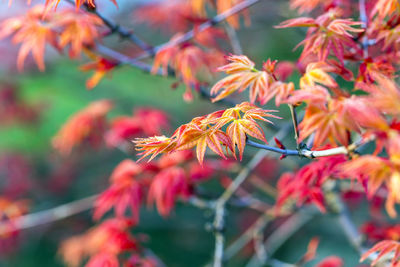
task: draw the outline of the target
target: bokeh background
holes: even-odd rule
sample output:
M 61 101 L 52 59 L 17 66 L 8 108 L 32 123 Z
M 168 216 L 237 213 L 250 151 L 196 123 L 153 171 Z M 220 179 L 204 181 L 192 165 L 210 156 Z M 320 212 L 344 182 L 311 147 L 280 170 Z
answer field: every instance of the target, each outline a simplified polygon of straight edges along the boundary
M 19 187 L 10 195 L 16 199 L 28 199 L 29 212 L 40 211 L 96 194 L 107 188 L 109 175 L 118 163 L 129 156 L 120 151 L 102 148 L 96 151 L 85 151 L 78 156 L 63 159 L 51 148 L 51 139 L 70 116 L 94 100 L 108 98 L 116 104 L 110 116 L 131 114 L 134 107 L 153 106 L 168 112 L 174 128 L 196 116 L 202 115 L 220 108 L 197 96 L 192 103 L 182 101 L 183 87 L 171 89 L 174 79 L 152 76 L 127 66 L 114 71 L 111 77 L 105 79 L 94 89 L 90 91 L 85 88 L 85 82 L 90 74 L 81 72 L 78 68 L 87 58 L 72 61 L 52 51 L 46 55 L 46 72 L 39 72 L 30 61 L 23 72 L 18 72 L 15 67 L 17 48 L 5 39 L 0 46 L 1 64 L 0 87 L 13 87 L 19 100 L 32 108 L 27 120 L 20 121 L 0 120 L 0 188 L 17 179 Z M 169 266 L 203 266 L 211 261 L 215 237 L 205 227 L 212 219 L 213 215 L 184 204 L 180 204 L 169 218 L 162 218 L 152 209 L 143 209 L 140 226 L 133 231 L 144 234 L 147 246 Z M 91 211 L 86 211 L 69 218 L 22 231 L 13 243 L 4 242 L 0 256 L 0 266 L 13 267 L 37 266 L 46 267 L 64 266 L 57 252 L 60 242 L 71 235 L 82 233 L 92 225 Z M 296 15 L 289 10 L 287 1 L 272 1 L 263 1 L 250 9 L 252 26 L 239 28 L 238 33 L 245 54 L 259 64 L 270 58 L 280 60 L 295 60 L 301 51 L 291 51 L 304 36 L 303 31 L 274 29 L 273 25 Z M 317 260 L 333 254 L 340 256 L 346 260 L 346 266 L 357 266 L 358 254 L 349 246 L 334 217 L 318 215 L 291 237 L 276 253 L 277 258 L 288 262 L 297 260 L 306 250 L 307 244 L 313 236 L 321 236 Z M 152 44 L 159 44 L 169 39 L 171 35 L 136 21 L 132 11 L 136 6 L 148 1 L 118 1 L 119 9 L 108 3 L 99 3 L 99 10 L 117 22 L 133 28 L 137 34 Z M 227 233 L 228 241 L 235 239 L 256 217 L 254 213 L 230 209 Z M 0 18 L 24 12 L 26 8 L 25 1 L 15 0 L 11 8 L 7 8 L 7 2 L 2 0 L 0 11 Z M 107 45 L 128 50 L 130 44 L 116 39 L 107 40 Z M 230 266 L 243 266 L 246 250 L 231 261 Z M 366 217 L 365 209 L 360 209 L 355 214 L 354 221 L 359 222 Z M 271 168 L 271 175 L 275 180 L 285 167 Z M 281 116 L 288 118 L 288 110 L 283 106 Z M 251 148 L 245 150 L 248 156 L 256 151 Z M 136 53 L 134 48 L 125 53 Z M 250 158 L 245 156 L 243 164 Z

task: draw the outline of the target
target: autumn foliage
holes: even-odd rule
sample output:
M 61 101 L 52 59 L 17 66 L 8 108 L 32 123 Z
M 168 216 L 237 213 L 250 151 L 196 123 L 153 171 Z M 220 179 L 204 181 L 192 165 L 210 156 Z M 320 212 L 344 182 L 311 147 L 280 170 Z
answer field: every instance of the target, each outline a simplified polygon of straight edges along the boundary
M 59 129 L 51 140 L 53 157 L 68 166 L 77 166 L 92 154 L 107 154 L 109 150 L 124 154 L 125 158 L 106 174 L 108 179 L 90 204 L 93 225 L 84 232 L 64 239 L 60 245 L 59 254 L 67 266 L 140 266 L 145 267 L 166 266 L 146 245 L 149 239 L 135 230 L 146 224 L 143 214 L 154 207 L 163 218 L 174 216 L 180 204 L 205 209 L 212 217 L 207 227 L 215 236 L 214 258 L 208 260 L 215 267 L 221 267 L 240 251 L 251 266 L 302 266 L 309 262 L 320 267 L 350 266 L 332 247 L 329 256 L 317 259 L 319 238 L 312 239 L 305 254 L 296 261 L 276 257 L 275 252 L 312 217 L 321 214 L 332 220 L 337 218 L 349 245 L 354 247 L 357 260 L 373 266 L 400 266 L 400 226 L 396 223 L 400 201 L 400 88 L 397 84 L 397 69 L 400 64 L 400 2 L 380 0 L 296 0 L 284 1 L 286 20 L 270 26 L 268 30 L 293 36 L 302 35 L 301 40 L 293 47 L 298 56 L 295 60 L 287 60 L 278 53 L 271 53 L 269 58 L 258 58 L 245 45 L 253 40 L 241 40 L 235 31 L 251 26 L 252 5 L 266 6 L 255 0 L 200 0 L 146 1 L 130 10 L 114 0 L 109 1 L 130 15 L 135 28 L 144 23 L 146 28 L 167 35 L 166 42 L 154 47 L 141 38 L 140 31 L 119 25 L 102 14 L 102 0 L 47 0 L 40 4 L 34 3 L 19 15 L 9 16 L 0 22 L 0 39 L 18 46 L 17 69 L 22 72 L 33 61 L 39 70 L 45 72 L 48 49 L 72 60 L 86 60 L 79 68 L 86 77 L 88 71 L 93 72 L 84 85 L 95 95 L 104 77 L 110 78 L 124 66 L 136 67 L 148 75 L 169 77 L 173 82 L 158 90 L 183 90 L 183 101 L 189 103 L 205 100 L 214 107 L 182 123 L 162 109 L 150 107 L 130 107 L 131 113 L 121 115 L 119 107 L 132 103 L 115 97 L 94 101 L 58 123 Z M 25 158 L 12 155 L 0 161 L 0 174 L 6 173 L 5 187 L 0 196 L 0 239 L 0 248 L 13 244 L 23 229 L 36 226 L 25 223 L 27 210 L 33 204 L 23 197 L 31 183 L 24 180 L 31 170 Z M 5 84 L 0 87 L 0 120 L 2 124 L 22 123 L 28 125 L 39 121 L 44 107 L 23 101 L 15 85 Z M 235 227 L 236 235 L 233 239 L 225 229 L 233 226 L 231 208 L 242 211 L 238 217 L 258 215 L 253 225 L 246 229 Z M 359 226 L 352 220 L 353 210 L 368 210 L 368 216 Z M 66 169 L 54 167 L 53 177 L 73 177 Z M 72 216 L 55 214 L 49 222 Z M 263 161 L 267 155 L 281 160 Z M 18 188 L 13 179 L 25 185 Z M 152 99 L 163 101 L 162 94 Z M 133 90 L 148 90 L 132 86 Z M 113 162 L 113 157 L 104 161 Z

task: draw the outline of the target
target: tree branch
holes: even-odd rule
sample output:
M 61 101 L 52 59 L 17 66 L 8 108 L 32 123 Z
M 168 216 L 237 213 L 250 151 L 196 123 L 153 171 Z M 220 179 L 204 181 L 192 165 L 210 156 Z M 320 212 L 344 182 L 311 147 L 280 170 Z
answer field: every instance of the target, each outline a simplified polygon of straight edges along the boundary
M 232 49 L 232 50 L 235 55 L 239 55 L 243 54 L 243 50 L 241 46 L 240 41 L 235 30 L 229 23 L 225 22 L 224 25 L 225 30 L 228 36 Z
M 311 206 L 307 207 L 301 209 L 295 213 L 277 228 L 267 239 L 264 244 L 267 249 L 267 257 L 275 253 L 289 238 L 307 223 L 311 220 L 318 211 L 315 207 Z M 246 266 L 249 267 L 262 266 L 260 262 L 259 263 L 258 258 L 255 254 L 251 259 Z
M 343 232 L 349 242 L 360 255 L 364 254 L 368 250 L 362 246 L 363 238 L 357 227 L 351 218 L 351 216 L 347 206 L 340 197 L 337 193 L 333 193 L 333 199 L 331 202 L 331 206 L 334 210 L 336 206 L 337 219 L 339 224 L 343 230 Z
M 141 70 L 147 73 L 150 73 L 152 69 L 152 66 L 148 64 L 141 61 L 138 61 L 130 57 L 112 49 L 100 44 L 97 44 L 97 51 L 103 55 L 121 64 L 129 65 L 136 68 Z M 199 89 L 200 96 L 209 100 L 213 97 L 210 94 L 204 86 L 200 86 L 199 88 L 193 88 L 194 90 Z M 227 98 L 226 98 L 219 101 L 218 103 L 231 107 L 236 105 L 237 103 Z M 165 76 L 160 68 L 154 75 Z M 168 72 L 168 77 L 174 77 L 174 71 L 172 70 Z
M 178 45 L 187 41 L 193 38 L 195 34 L 206 30 L 211 27 L 225 20 L 229 17 L 236 14 L 245 9 L 255 4 L 261 0 L 244 0 L 231 8 L 217 15 L 208 21 L 201 24 L 195 29 L 189 31 L 177 38 L 173 40 L 157 46 L 150 51 L 146 51 L 136 57 L 134 60 L 138 61 L 152 56 L 161 50 L 173 46 Z
M 102 20 L 105 25 L 110 29 L 109 35 L 116 33 L 122 38 L 124 39 L 128 39 L 131 41 L 143 50 L 146 51 L 150 51 L 154 48 L 136 35 L 130 30 L 124 27 L 117 24 L 104 16 L 99 12 L 98 12 L 96 8 L 93 9 L 86 5 L 82 5 L 82 9 L 86 11 L 95 15 Z M 75 6 L 75 1 L 71 0 L 64 0 L 67 2 Z
M 369 40 L 366 34 L 366 32 L 368 25 L 368 19 L 366 11 L 366 5 L 365 0 L 359 0 L 359 8 L 360 16 L 359 14 L 360 19 L 363 23 L 363 29 L 365 30 L 363 34 L 364 35 L 362 38 L 362 43 L 361 43 L 363 50 L 363 54 L 364 58 L 368 58 L 368 54 Z
M 241 171 L 233 181 L 226 189 L 222 195 L 217 199 L 215 206 L 215 216 L 213 225 L 215 232 L 215 245 L 214 260 L 213 267 L 221 267 L 224 256 L 224 244 L 225 240 L 224 237 L 223 232 L 225 225 L 225 205 L 232 196 L 251 173 L 252 171 L 262 160 L 270 152 L 263 150 L 259 150 L 250 161 Z M 290 125 L 285 125 L 277 134 L 275 138 L 282 139 L 286 136 L 289 129 Z
M 247 244 L 251 241 L 254 235 L 254 232 L 260 231 L 266 227 L 273 217 L 267 213 L 265 213 L 257 219 L 250 227 L 225 250 L 224 255 L 224 259 L 227 259 L 226 260 L 231 258 L 235 255 Z
M 60 220 L 91 209 L 93 206 L 94 201 L 98 195 L 95 195 L 75 201 L 61 205 L 57 207 L 42 211 L 21 216 L 17 218 L 7 221 L 0 223 L 0 235 L 4 235 L 17 230 L 22 230 L 30 228 Z
M 358 148 L 363 145 L 373 140 L 375 138 L 373 137 L 366 139 L 361 139 L 353 143 L 348 146 L 342 146 L 334 148 L 322 150 L 317 150 L 301 149 L 297 150 L 285 149 L 278 148 L 262 144 L 249 140 L 247 140 L 247 144 L 250 146 L 278 153 L 287 156 L 297 156 L 304 157 L 312 159 L 314 158 L 331 156 L 336 155 L 348 155 L 353 152 Z
M 294 136 L 296 143 L 297 149 L 299 149 L 299 137 L 298 120 L 296 110 L 294 106 L 295 105 L 289 104 L 289 107 L 291 115 L 293 125 L 295 136 Z

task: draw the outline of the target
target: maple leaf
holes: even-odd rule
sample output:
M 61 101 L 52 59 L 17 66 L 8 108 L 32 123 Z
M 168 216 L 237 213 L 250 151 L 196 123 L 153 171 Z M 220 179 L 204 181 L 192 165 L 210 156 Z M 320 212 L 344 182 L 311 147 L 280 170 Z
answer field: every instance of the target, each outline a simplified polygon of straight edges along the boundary
M 138 108 L 133 111 L 133 116 L 121 116 L 117 117 L 112 120 L 110 130 L 106 133 L 105 138 L 108 145 L 116 147 L 116 146 L 123 145 L 127 141 L 133 138 L 144 134 L 149 135 L 157 135 L 161 134 L 162 130 L 169 128 L 168 117 L 166 113 L 160 110 L 151 108 Z
M 104 133 L 107 122 L 106 119 L 106 115 L 112 107 L 112 103 L 108 100 L 100 100 L 91 103 L 85 108 L 74 115 L 66 122 L 53 139 L 52 143 L 54 148 L 62 154 L 68 155 L 75 146 L 81 145 L 84 141 L 88 141 L 93 146 L 97 146 L 101 143 L 103 138 L 102 134 Z
M 374 59 L 370 58 L 365 59 L 359 66 L 359 74 L 357 78 L 358 84 L 356 84 L 356 88 L 360 88 L 364 87 L 361 82 L 365 83 L 370 84 L 374 82 L 376 77 L 385 77 L 392 79 L 394 78 L 395 69 L 392 63 L 388 61 L 385 57 L 375 57 Z
M 400 203 L 400 171 L 398 165 L 397 158 L 400 154 L 397 150 L 397 153 L 391 151 L 389 159 L 382 158 L 377 156 L 369 155 L 362 156 L 344 164 L 341 169 L 343 174 L 361 181 L 365 178 L 368 178 L 368 194 L 370 197 L 374 195 L 381 186 L 381 185 L 385 183 L 389 191 L 388 197 L 386 201 L 386 210 L 391 217 L 396 217 L 396 212 L 394 206 L 395 203 Z
M 206 151 L 207 146 L 213 151 L 221 157 L 225 158 L 222 148 L 223 145 L 233 151 L 233 146 L 228 136 L 223 132 L 218 129 L 223 126 L 222 124 L 211 128 L 211 124 L 216 122 L 215 114 L 219 118 L 221 112 L 217 112 L 206 116 L 198 117 L 194 118 L 191 122 L 182 126 L 177 129 L 172 137 L 176 142 L 176 150 L 181 150 L 190 149 L 196 146 L 196 154 L 198 159 L 201 165 L 203 163 L 204 155 Z
M 400 113 L 400 92 L 399 88 L 393 80 L 385 76 L 381 75 L 374 75 L 374 79 L 376 82 L 376 84 L 358 84 L 362 89 L 370 94 L 369 103 L 376 107 L 379 110 L 390 115 L 398 116 Z
M 317 82 L 318 83 L 328 87 L 338 87 L 337 83 L 336 82 L 327 72 L 333 72 L 335 69 L 331 66 L 324 62 L 315 62 L 307 65 L 306 70 L 306 71 L 300 80 L 300 88 L 304 88 L 308 86 L 315 86 Z
M 345 110 L 343 99 L 333 99 L 328 101 L 327 105 L 317 105 L 309 104 L 306 108 L 306 112 L 302 121 L 299 125 L 300 135 L 299 140 L 300 142 L 304 140 L 313 133 L 315 133 L 314 140 L 314 147 L 318 147 L 325 143 L 335 144 L 337 142 L 343 145 L 348 145 L 349 136 L 349 132 L 359 130 L 358 126 L 351 115 Z
M 18 237 L 20 231 L 20 227 L 16 223 L 18 220 L 18 218 L 27 213 L 29 209 L 29 205 L 27 200 L 12 200 L 6 197 L 0 197 L 0 219 L 2 223 L 0 230 L 0 245 L 6 247 L 5 252 L 11 252 L 6 246 L 11 246 L 15 242 Z
M 140 160 L 148 156 L 150 156 L 149 160 L 147 161 L 150 161 L 154 158 L 159 154 L 162 153 L 166 153 L 170 152 L 174 150 L 176 146 L 176 142 L 173 138 L 169 138 L 165 136 L 153 136 L 155 137 L 143 138 L 136 138 L 133 142 L 135 143 L 137 152 L 138 151 L 144 151 L 139 154 L 139 155 L 143 156 L 138 160 Z
M 355 22 L 350 19 L 341 19 L 337 18 L 340 13 L 337 9 L 330 9 L 329 11 L 321 15 L 315 19 L 304 17 L 293 19 L 291 19 L 281 23 L 277 28 L 300 27 L 308 27 L 307 37 L 297 46 L 304 45 L 304 47 L 300 60 L 311 54 L 317 54 L 319 61 L 325 61 L 331 52 L 343 63 L 344 60 L 345 48 L 351 48 L 359 50 L 358 44 L 353 39 L 352 33 L 360 33 L 364 31 L 363 29 L 355 28 L 353 27 L 363 25 L 363 22 Z
M 174 206 L 175 201 L 178 197 L 187 198 L 190 194 L 188 183 L 185 173 L 183 169 L 178 167 L 170 167 L 158 173 L 154 178 L 150 186 L 148 197 L 148 204 L 156 203 L 158 212 L 164 216 L 168 216 Z
M 115 267 L 120 267 L 119 261 L 117 256 L 111 253 L 106 253 L 108 252 L 104 253 L 100 253 L 93 255 L 85 266 L 88 267 L 96 267 L 100 266 Z
M 81 11 L 77 12 L 69 9 L 62 12 L 57 13 L 57 19 L 55 22 L 55 26 L 63 28 L 59 36 L 59 44 L 62 49 L 69 45 L 69 53 L 72 58 L 79 56 L 81 52 L 83 47 L 95 47 L 95 41 L 99 40 L 101 36 L 97 28 L 103 25 L 103 21 L 97 16 L 93 14 Z
M 146 2 L 134 10 L 133 17 L 135 21 L 148 24 L 152 27 L 159 28 L 170 33 L 183 32 L 188 30 L 194 24 L 202 23 L 207 20 L 204 14 L 199 13 L 196 9 L 194 9 L 191 2 L 186 0 L 170 0 L 155 3 L 151 2 Z
M 272 87 L 276 81 L 274 74 L 274 70 L 276 62 L 269 60 L 264 63 L 263 70 L 260 71 L 255 68 L 255 64 L 247 57 L 243 55 L 238 56 L 236 55 L 232 55 L 228 57 L 229 64 L 219 67 L 217 70 L 230 75 L 219 81 L 212 87 L 210 93 L 213 95 L 217 95 L 211 100 L 214 102 L 218 101 L 237 91 L 240 93 L 249 87 L 250 95 L 250 102 L 253 103 L 258 99 L 262 105 L 263 105 L 275 95 L 280 94 L 280 90 L 286 91 L 285 88 L 278 86 Z
M 175 40 L 179 40 L 181 34 L 178 33 L 171 38 L 170 45 L 158 51 L 155 56 L 153 66 L 151 72 L 154 74 L 159 72 L 161 66 L 161 71 L 164 76 L 168 75 L 168 67 L 172 68 L 177 78 L 182 80 L 188 89 L 194 88 L 198 89 L 202 82 L 209 80 L 213 77 L 213 70 L 219 65 L 223 63 L 223 56 L 217 49 L 211 49 L 205 50 L 194 44 L 187 42 L 177 45 L 174 44 Z
M 96 86 L 98 85 L 98 84 L 104 76 L 110 73 L 115 67 L 119 65 L 119 63 L 110 60 L 97 55 L 90 51 L 86 49 L 84 51 L 87 56 L 93 61 L 80 66 L 80 70 L 83 71 L 87 71 L 94 70 L 94 72 L 93 76 L 86 81 L 86 86 L 88 89 L 92 89 Z
M 210 3 L 211 8 L 216 8 L 218 14 L 220 14 L 230 9 L 236 5 L 243 1 L 244 0 L 217 0 L 215 4 L 208 0 L 190 0 L 191 3 L 194 11 L 199 14 L 204 15 L 202 16 L 206 15 L 206 11 L 207 3 Z M 249 25 L 250 21 L 247 10 L 244 10 L 238 14 L 234 14 L 231 16 L 227 17 L 227 21 L 231 26 L 235 28 L 239 28 L 240 22 L 239 24 L 239 19 L 241 14 L 244 16 L 246 24 Z
M 0 217 L 2 220 L 7 219 L 13 219 L 21 216 L 27 212 L 28 210 L 28 202 L 23 200 L 17 201 L 12 201 L 9 199 L 4 197 L 0 197 L 0 208 L 1 206 L 0 213 Z
M 306 203 L 310 203 L 315 204 L 321 212 L 325 212 L 325 200 L 322 187 L 324 183 L 338 173 L 337 168 L 347 160 L 344 156 L 332 156 L 325 158 L 319 158 L 315 161 L 301 168 L 295 173 L 284 173 L 280 178 L 277 185 L 278 191 L 278 195 L 276 203 L 276 208 L 278 212 L 289 199 L 296 200 L 297 206 L 300 206 Z
M 140 122 L 141 121 L 134 117 L 121 116 L 113 119 L 111 123 L 110 128 L 105 135 L 105 139 L 108 146 L 115 147 L 121 146 L 127 141 L 136 136 L 140 136 L 143 132 Z
M 111 186 L 96 199 L 94 206 L 95 210 L 93 216 L 96 220 L 100 218 L 109 210 L 114 207 L 116 216 L 123 218 L 128 207 L 130 207 L 132 214 L 132 219 L 135 223 L 139 221 L 139 211 L 143 193 L 141 184 L 135 178 L 135 176 L 142 172 L 142 167 L 131 160 L 124 160 L 117 166 L 111 176 Z
M 373 8 L 371 12 L 371 17 L 377 15 L 379 19 L 383 19 L 384 17 L 389 16 L 396 12 L 399 12 L 400 8 L 400 3 L 397 1 L 399 0 L 378 0 Z
M 296 65 L 292 62 L 288 61 L 281 61 L 276 64 L 274 71 L 276 75 L 279 80 L 284 82 L 285 81 L 289 78 L 296 69 Z
M 239 151 L 240 161 L 242 158 L 244 149 L 246 142 L 246 134 L 260 140 L 266 142 L 264 135 L 264 133 L 261 128 L 256 122 L 255 120 L 260 120 L 273 123 L 263 117 L 269 117 L 280 118 L 268 113 L 274 110 L 263 110 L 247 102 L 243 103 L 236 106 L 236 107 L 225 110 L 220 117 L 215 120 L 215 129 L 211 128 L 207 131 L 215 132 L 218 136 L 218 139 L 222 141 L 222 144 L 228 148 L 233 152 L 235 151 L 235 146 L 237 146 Z M 201 154 L 197 153 L 200 164 L 202 163 L 205 150 L 205 143 L 216 153 L 222 157 L 225 158 L 220 145 L 219 142 L 207 142 L 207 140 L 202 142 Z M 226 134 L 218 130 L 219 129 L 230 122 L 226 129 Z M 214 122 L 212 118 L 210 122 Z
M 138 250 L 138 243 L 129 232 L 129 228 L 132 226 L 132 222 L 123 218 L 115 218 L 104 221 L 99 225 L 91 228 L 86 233 L 72 237 L 64 241 L 60 247 L 59 252 L 68 266 L 77 267 L 85 258 L 90 257 L 91 266 L 104 266 L 102 265 L 95 265 L 98 264 L 117 264 L 118 267 L 118 255 L 127 252 L 134 252 Z M 114 266 L 116 265 L 106 265 L 109 266 Z
M 400 224 L 389 225 L 380 223 L 379 224 L 372 222 L 368 222 L 363 224 L 360 230 L 367 237 L 369 241 L 381 241 L 387 239 L 387 240 L 400 241 Z
M 385 118 L 382 114 L 379 109 L 374 107 L 373 99 L 369 97 L 358 97 L 354 95 L 349 98 L 343 99 L 343 107 L 344 113 L 346 113 L 361 127 L 375 131 L 385 131 L 389 130 L 389 126 Z
M 275 104 L 278 108 L 282 103 L 287 103 L 288 100 L 290 96 L 294 90 L 294 85 L 292 82 L 288 83 L 285 83 L 278 81 L 274 83 L 273 84 L 270 89 L 263 94 L 261 98 L 262 99 L 260 102 L 262 105 L 269 102 L 274 96 L 275 98 Z
M 316 267 L 342 267 L 344 266 L 344 262 L 343 261 L 340 257 L 336 256 L 329 256 L 325 258 L 316 265 Z
M 195 147 L 198 160 L 202 165 L 207 146 L 214 152 L 225 159 L 225 155 L 222 148 L 224 147 L 234 154 L 236 144 L 238 146 L 240 158 L 242 158 L 243 151 L 247 134 L 255 138 L 265 141 L 264 133 L 255 120 L 261 120 L 271 123 L 266 117 L 280 118 L 270 114 L 271 110 L 263 110 L 252 104 L 245 102 L 229 109 L 217 111 L 208 115 L 194 118 L 191 122 L 180 126 L 174 133 L 170 139 L 164 136 L 157 136 L 145 139 L 136 139 L 135 141 L 138 151 L 141 151 L 142 158 L 150 156 L 150 160 L 160 153 L 168 153 L 173 151 L 186 150 Z M 231 124 L 227 127 L 226 133 L 220 129 L 227 124 Z
M 399 267 L 400 265 L 400 243 L 395 241 L 388 240 L 384 240 L 374 245 L 372 248 L 362 255 L 360 262 L 364 261 L 368 258 L 373 254 L 379 252 L 379 253 L 375 259 L 371 262 L 371 266 L 375 265 L 379 262 L 385 258 L 388 259 L 388 257 L 392 259 L 391 260 L 390 267 Z
M 197 31 L 195 27 L 194 32 L 195 30 L 194 37 L 193 37 L 195 41 L 201 45 L 212 48 L 217 48 L 221 50 L 220 46 L 218 43 L 219 40 L 227 40 L 228 36 L 227 35 L 223 29 L 214 27 L 211 27 L 207 29 L 202 31 Z
M 314 85 L 316 86 L 306 86 L 304 89 L 292 91 L 291 96 L 285 101 L 287 102 L 296 105 L 302 102 L 304 102 L 308 104 L 308 105 L 319 106 L 324 106 L 331 97 L 329 92 L 326 88 L 319 85 Z
M 305 263 L 310 261 L 314 259 L 316 256 L 319 243 L 319 238 L 317 237 L 313 237 L 310 241 L 307 247 L 307 251 L 306 252 L 299 261 L 299 265 L 305 264 Z
M 233 146 L 237 146 L 239 151 L 240 159 L 241 161 L 243 155 L 244 149 L 246 142 L 247 137 L 246 134 L 262 140 L 266 142 L 265 138 L 259 127 L 256 122 L 243 119 L 239 119 L 235 120 L 228 126 L 227 131 L 228 136 L 231 138 Z
M 227 109 L 221 117 L 223 122 L 226 123 L 231 122 L 225 131 L 232 141 L 233 147 L 237 146 L 239 152 L 240 160 L 242 160 L 244 149 L 246 143 L 247 135 L 255 138 L 267 143 L 267 140 L 265 139 L 264 132 L 255 120 L 260 120 L 273 123 L 263 117 L 270 117 L 279 118 L 268 113 L 274 111 L 270 110 L 264 110 L 260 109 L 253 105 L 247 105 L 250 103 L 244 103 L 241 105 L 239 105 L 235 108 Z M 239 112 L 244 112 L 243 117 Z
M 317 7 L 322 3 L 326 1 L 318 0 L 291 0 L 290 3 L 290 8 L 293 9 L 298 9 L 299 13 L 307 13 L 313 10 Z
M 226 158 L 223 151 L 221 143 L 226 146 L 232 147 L 233 145 L 228 138 L 225 133 L 219 130 L 210 129 L 205 131 L 199 128 L 195 127 L 196 128 L 188 129 L 185 133 L 185 139 L 187 140 L 182 141 L 178 140 L 179 144 L 177 149 L 189 149 L 196 146 L 196 153 L 199 163 L 203 164 L 205 152 L 207 147 L 208 147 L 214 152 L 220 156 Z
M 15 44 L 21 44 L 18 55 L 17 64 L 19 70 L 22 70 L 24 66 L 24 62 L 29 53 L 32 53 L 34 59 L 38 67 L 42 71 L 45 69 L 44 58 L 45 47 L 47 43 L 58 49 L 57 38 L 57 34 L 51 22 L 55 18 L 51 16 L 43 18 L 42 14 L 45 7 L 41 5 L 37 5 L 31 9 L 24 15 L 7 19 L 0 24 L 0 40 L 13 34 L 12 41 Z
M 400 36 L 400 25 L 398 25 L 394 27 L 389 27 L 387 26 L 380 29 L 379 30 L 378 35 L 376 38 L 377 42 L 382 41 L 383 41 L 383 45 L 382 50 L 395 50 L 399 48 L 400 46 L 399 38 Z
M 46 0 L 45 5 L 45 9 L 44 14 L 47 15 L 50 10 L 53 9 L 55 10 L 60 2 L 62 0 Z M 77 11 L 83 4 L 87 4 L 89 8 L 93 9 L 96 8 L 95 1 L 96 0 L 73 0 L 75 1 L 76 9 Z M 116 0 L 108 0 L 111 1 L 117 8 L 118 6 Z
M 4 125 L 12 124 L 18 122 L 28 125 L 37 123 L 41 115 L 43 108 L 41 104 L 38 105 L 32 104 L 27 101 L 22 97 L 20 88 L 16 86 L 8 84 L 3 84 L 0 88 L 0 122 Z
M 60 12 L 43 15 L 45 11 L 45 7 L 41 5 L 37 5 L 30 10 L 25 15 L 10 18 L 4 21 L 0 26 L 0 39 L 10 36 L 12 36 L 12 42 L 16 44 L 20 43 L 21 45 L 18 56 L 17 63 L 18 68 L 22 70 L 26 57 L 31 53 L 38 67 L 42 71 L 45 69 L 44 56 L 46 46 L 48 43 L 60 52 L 68 45 L 70 57 L 77 57 L 83 48 L 91 47 L 95 46 L 95 42 L 101 37 L 98 28 L 103 25 L 103 21 L 96 15 L 81 11 L 77 11 L 70 9 L 65 9 Z

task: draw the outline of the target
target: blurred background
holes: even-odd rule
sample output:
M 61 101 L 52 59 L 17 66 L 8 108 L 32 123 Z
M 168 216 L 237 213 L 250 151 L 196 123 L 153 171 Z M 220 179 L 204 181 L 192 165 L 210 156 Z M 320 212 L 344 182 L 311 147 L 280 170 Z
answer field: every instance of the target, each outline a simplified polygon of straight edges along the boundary
M 117 164 L 130 156 L 120 151 L 105 148 L 83 151 L 67 158 L 60 157 L 51 147 L 52 138 L 71 115 L 93 101 L 107 98 L 116 104 L 110 116 L 128 115 L 137 107 L 154 107 L 164 110 L 169 114 L 173 129 L 195 117 L 221 108 L 197 96 L 191 104 L 182 100 L 184 86 L 172 89 L 175 79 L 155 77 L 128 66 L 117 69 L 90 92 L 85 87 L 85 83 L 90 74 L 81 72 L 78 67 L 87 61 L 86 57 L 73 61 L 49 49 L 46 55 L 46 72 L 39 72 L 31 61 L 27 62 L 24 72 L 17 72 L 15 65 L 18 47 L 3 39 L 0 44 L 1 64 L 0 88 L 0 196 L 15 200 L 24 200 L 29 213 L 49 209 L 62 204 L 97 194 L 107 188 L 109 176 Z M 134 231 L 143 234 L 146 245 L 169 266 L 203 266 L 211 261 L 215 237 L 205 227 L 213 218 L 211 214 L 180 203 L 170 217 L 164 219 L 151 209 L 143 209 L 140 224 Z M 92 212 L 88 210 L 68 218 L 22 231 L 14 238 L 0 239 L 0 266 L 10 267 L 29 266 L 51 267 L 64 265 L 57 252 L 60 242 L 72 235 L 82 233 L 93 225 Z M 237 33 L 245 54 L 259 66 L 268 58 L 280 60 L 296 60 L 301 50 L 291 51 L 304 36 L 302 31 L 273 29 L 273 25 L 296 15 L 289 10 L 287 1 L 262 1 L 250 9 L 251 26 L 242 26 Z M 315 236 L 321 236 L 317 260 L 333 254 L 340 256 L 346 260 L 346 266 L 357 266 L 358 254 L 349 246 L 335 220 L 328 216 L 318 215 L 291 237 L 276 253 L 276 257 L 288 262 L 295 261 L 305 253 L 308 242 Z M 156 45 L 168 40 L 172 36 L 168 31 L 152 28 L 147 24 L 137 21 L 133 12 L 139 5 L 149 1 L 118 0 L 119 9 L 107 1 L 99 1 L 98 9 L 117 22 L 132 29 L 147 42 Z M 230 219 L 227 230 L 228 242 L 234 239 L 257 218 L 255 214 L 232 208 L 229 212 Z M 23 13 L 27 8 L 25 1 L 15 1 L 11 7 L 3 0 L 0 9 L 0 19 Z M 285 169 L 276 159 L 270 159 L 265 167 L 269 179 L 276 180 Z M 139 51 L 126 42 L 116 38 L 107 40 L 107 44 L 133 55 Z M 243 266 L 245 256 L 252 252 L 249 248 L 240 253 L 228 266 Z M 366 209 L 359 209 L 355 214 L 355 221 L 365 219 Z M 287 107 L 281 107 L 280 116 L 289 117 Z M 291 133 L 285 144 L 293 144 Z M 250 148 L 245 153 L 250 156 L 256 151 Z M 11 107 L 9 113 L 4 112 L 2 107 Z M 250 158 L 245 156 L 243 164 Z M 225 52 L 231 52 L 228 45 Z

